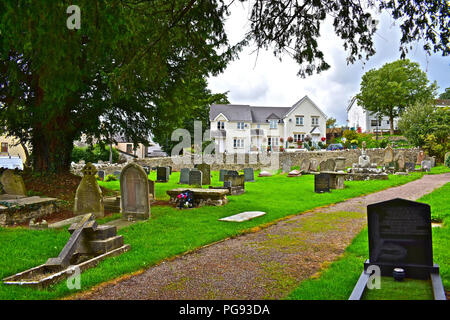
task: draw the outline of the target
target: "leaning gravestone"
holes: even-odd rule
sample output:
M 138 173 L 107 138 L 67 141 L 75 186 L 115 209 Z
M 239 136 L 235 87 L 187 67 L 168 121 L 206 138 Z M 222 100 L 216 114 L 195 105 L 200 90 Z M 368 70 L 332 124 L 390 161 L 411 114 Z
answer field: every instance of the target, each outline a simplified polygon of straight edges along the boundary
M 256 181 L 254 179 L 254 172 L 253 168 L 244 168 L 245 183 L 246 182 L 252 182 Z
M 168 182 L 170 177 L 170 171 L 169 167 L 157 167 L 157 182 Z
M 310 167 L 311 163 L 309 159 L 304 159 L 301 164 L 300 168 L 300 172 L 303 173 L 308 173 L 310 171 Z
M 386 164 L 392 163 L 394 160 L 394 152 L 391 146 L 389 145 L 385 148 L 384 152 L 383 163 Z
M 310 172 L 317 172 L 319 164 L 318 160 L 316 158 L 312 158 L 311 160 L 310 158 L 310 166 L 309 168 Z
M 196 166 L 198 170 L 200 170 L 202 173 L 202 185 L 210 185 L 211 183 L 211 172 L 210 165 L 205 163 L 201 163 L 203 164 L 199 164 Z
M 194 169 L 189 172 L 189 185 L 193 185 L 198 187 L 202 187 L 202 183 L 203 179 L 202 178 L 202 173 L 200 170 Z
M 330 178 L 331 180 L 330 174 L 324 173 L 318 173 L 320 174 L 315 174 L 314 179 L 314 192 L 318 193 L 329 192 L 330 192 Z
M 134 163 L 130 163 L 122 169 L 120 182 L 121 198 L 121 212 L 123 219 L 129 219 L 130 215 L 133 219 L 140 220 L 144 220 L 150 217 L 149 187 L 148 176 L 142 167 Z
M 433 263 L 431 216 L 430 205 L 398 198 L 369 205 L 367 207 L 369 243 L 369 259 L 364 264 L 364 270 L 349 299 L 360 299 L 370 275 L 366 270 L 372 266 L 377 266 L 382 276 L 395 276 L 400 272 L 405 278 L 427 279 L 431 277 L 435 299 L 446 299 L 439 273 L 439 266 Z
M 320 163 L 320 172 L 334 172 L 336 167 L 335 161 L 332 159 L 327 159 L 327 160 Z
M 179 184 L 189 184 L 189 175 L 190 169 L 188 168 L 182 168 L 180 171 L 180 177 Z
M 13 170 L 8 169 L 3 172 L 3 173 L 0 179 L 4 192 L 8 194 L 15 195 L 21 195 L 26 196 L 26 190 L 24 182 L 21 176 L 17 174 L 15 174 Z
M 75 197 L 74 210 L 74 215 L 82 215 L 86 214 L 91 213 L 95 214 L 95 217 L 100 218 L 104 216 L 104 206 L 102 193 L 100 188 L 95 177 L 97 170 L 95 166 L 90 163 L 87 163 L 82 170 L 83 177 L 76 191 Z

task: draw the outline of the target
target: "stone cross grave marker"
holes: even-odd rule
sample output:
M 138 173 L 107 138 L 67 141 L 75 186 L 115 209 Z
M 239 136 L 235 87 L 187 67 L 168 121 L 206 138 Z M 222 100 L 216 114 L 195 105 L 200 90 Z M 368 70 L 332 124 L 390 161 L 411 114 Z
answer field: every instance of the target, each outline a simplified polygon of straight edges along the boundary
M 75 197 L 74 210 L 74 215 L 80 215 L 90 213 L 94 213 L 95 217 L 99 218 L 104 216 L 104 208 L 102 192 L 96 180 L 95 175 L 97 171 L 96 167 L 91 163 L 87 163 L 82 169 L 83 177 L 76 191 Z
M 188 168 L 182 168 L 180 171 L 180 177 L 179 184 L 189 184 L 189 175 L 190 169 Z
M 121 212 L 123 219 L 128 220 L 130 216 L 135 220 L 144 220 L 150 218 L 150 213 L 149 184 L 148 177 L 144 169 L 135 163 L 130 163 L 122 169 L 120 182 L 121 196 Z
M 203 174 L 200 170 L 196 169 L 194 169 L 189 172 L 189 185 L 197 186 L 198 187 L 202 187 L 202 180 L 203 182 L 202 174 Z
M 314 179 L 314 192 L 318 193 L 329 192 L 330 192 L 330 174 L 324 173 L 318 173 L 320 174 L 315 174 Z

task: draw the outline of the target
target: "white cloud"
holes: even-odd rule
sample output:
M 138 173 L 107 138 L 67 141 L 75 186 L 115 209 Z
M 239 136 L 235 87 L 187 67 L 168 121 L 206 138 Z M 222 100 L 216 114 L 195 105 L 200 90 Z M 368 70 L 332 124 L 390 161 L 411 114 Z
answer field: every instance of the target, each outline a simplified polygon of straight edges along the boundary
M 358 61 L 351 65 L 347 65 L 346 58 L 347 54 L 342 45 L 342 41 L 334 33 L 332 24 L 328 22 L 321 26 L 321 37 L 319 41 L 319 45 L 325 55 L 325 59 L 332 66 L 329 70 L 303 79 L 297 76 L 299 67 L 293 59 L 285 55 L 281 62 L 275 57 L 271 51 L 259 51 L 258 55 L 254 53 L 255 48 L 251 47 L 247 48 L 239 55 L 239 59 L 230 63 L 224 73 L 209 79 L 209 88 L 214 92 L 229 92 L 230 103 L 287 107 L 293 104 L 305 95 L 309 96 L 328 116 L 336 118 L 339 124 L 346 124 L 346 109 L 349 99 L 358 92 L 362 75 L 370 69 L 379 67 L 400 57 L 399 47 L 400 31 L 398 27 L 393 24 L 393 19 L 386 13 L 378 17 L 380 21 L 378 26 L 379 30 L 374 37 L 376 54 L 365 63 Z M 412 60 L 418 62 L 427 74 L 430 81 L 437 80 L 441 92 L 450 85 L 450 58 L 439 56 L 427 57 L 420 43 L 416 43 L 408 56 Z M 232 14 L 226 24 L 227 33 L 232 43 L 238 42 L 249 28 L 248 18 L 249 14 L 248 4 L 244 5 L 237 3 L 232 10 Z

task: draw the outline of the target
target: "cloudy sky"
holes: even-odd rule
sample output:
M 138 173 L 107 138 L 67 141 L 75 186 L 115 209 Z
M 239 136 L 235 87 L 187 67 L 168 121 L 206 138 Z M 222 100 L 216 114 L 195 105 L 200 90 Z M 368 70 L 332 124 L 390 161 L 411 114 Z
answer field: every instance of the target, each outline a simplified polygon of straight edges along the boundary
M 358 93 L 362 75 L 367 71 L 373 68 L 379 68 L 385 63 L 394 61 L 400 58 L 399 46 L 401 34 L 399 28 L 389 14 L 385 13 L 376 17 L 379 21 L 377 33 L 374 37 L 376 54 L 367 62 L 357 61 L 352 65 L 347 65 L 346 58 L 347 54 L 343 47 L 342 42 L 334 33 L 332 24 L 328 22 L 321 26 L 321 37 L 319 41 L 319 45 L 325 55 L 325 60 L 332 66 L 329 70 L 303 79 L 297 76 L 298 66 L 294 60 L 285 54 L 281 62 L 269 51 L 260 51 L 258 57 L 254 51 L 255 47 L 249 47 L 240 53 L 239 59 L 230 63 L 225 72 L 218 76 L 209 78 L 209 88 L 215 93 L 229 91 L 228 96 L 230 102 L 234 104 L 246 104 L 262 106 L 271 106 L 290 107 L 305 95 L 309 96 L 328 116 L 336 118 L 338 124 L 346 125 L 346 108 L 351 97 Z M 420 43 L 416 43 L 407 57 L 411 60 L 419 63 L 422 70 L 426 71 L 429 81 L 436 81 L 439 87 L 438 92 L 443 92 L 445 88 L 450 87 L 450 57 L 443 57 L 439 54 L 427 56 Z M 248 18 L 250 14 L 248 6 L 235 1 L 231 15 L 226 23 L 226 30 L 232 43 L 238 42 L 249 28 Z

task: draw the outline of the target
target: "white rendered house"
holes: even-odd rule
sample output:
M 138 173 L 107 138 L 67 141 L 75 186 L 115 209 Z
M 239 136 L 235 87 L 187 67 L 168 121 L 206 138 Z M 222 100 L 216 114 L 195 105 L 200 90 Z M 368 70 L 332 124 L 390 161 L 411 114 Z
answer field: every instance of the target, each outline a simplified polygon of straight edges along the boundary
M 350 102 L 347 108 L 347 115 L 348 127 L 357 129 L 361 127 L 361 132 L 366 133 L 372 133 L 378 131 L 376 130 L 385 132 L 390 130 L 390 119 L 386 116 L 382 116 L 380 119 L 377 115 L 363 109 L 357 102 L 356 97 L 353 97 Z M 398 118 L 394 118 L 394 130 L 398 130 Z
M 229 105 L 217 104 L 211 105 L 210 110 L 211 138 L 214 139 L 220 153 L 247 153 L 251 151 L 261 151 L 270 146 L 272 150 L 279 150 L 280 145 L 287 149 L 289 145 L 296 144 L 297 139 L 302 141 L 308 133 L 311 137 L 313 142 L 317 142 L 321 141 L 322 137 L 326 137 L 326 121 L 327 117 L 319 107 L 307 96 L 305 96 L 291 107 L 270 107 L 227 104 Z M 288 137 L 292 137 L 294 142 L 290 144 L 287 142 Z

